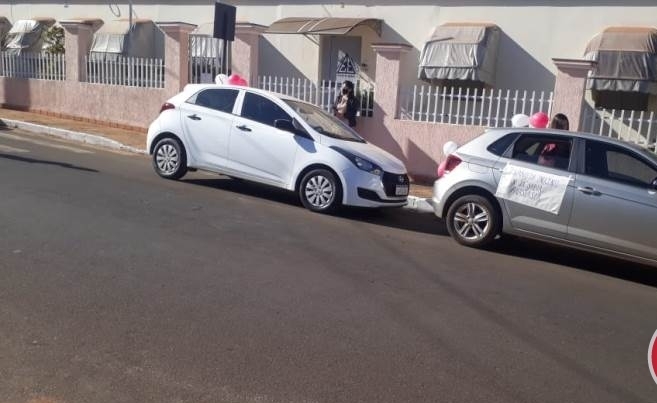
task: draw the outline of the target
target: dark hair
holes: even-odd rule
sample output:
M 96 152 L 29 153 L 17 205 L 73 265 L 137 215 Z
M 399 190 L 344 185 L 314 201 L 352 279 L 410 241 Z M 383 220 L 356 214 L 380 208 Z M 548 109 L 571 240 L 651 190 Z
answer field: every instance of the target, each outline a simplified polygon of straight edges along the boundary
M 552 119 L 550 124 L 550 128 L 554 129 L 563 130 L 569 130 L 569 122 L 567 116 L 561 113 L 557 113 Z
M 344 87 L 345 86 L 352 91 L 354 90 L 354 83 L 352 81 L 346 80 L 343 83 Z

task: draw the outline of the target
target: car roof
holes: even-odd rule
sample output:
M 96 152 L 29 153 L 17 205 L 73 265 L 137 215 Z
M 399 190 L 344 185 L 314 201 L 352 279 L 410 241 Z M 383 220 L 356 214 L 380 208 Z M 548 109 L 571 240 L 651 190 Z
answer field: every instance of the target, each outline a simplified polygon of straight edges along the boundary
M 243 86 L 238 86 L 226 84 L 190 84 L 185 87 L 185 92 L 191 91 L 196 92 L 205 89 L 226 89 L 247 90 L 254 93 L 267 96 L 272 96 L 278 98 L 282 100 L 297 100 L 297 99 L 286 95 L 273 92 L 253 87 Z
M 545 134 L 557 136 L 574 137 L 608 143 L 628 147 L 637 151 L 645 152 L 649 150 L 632 143 L 616 139 L 588 133 L 553 129 L 523 128 L 492 128 L 487 130 L 488 133 L 498 134 L 501 136 L 512 133 L 535 134 Z

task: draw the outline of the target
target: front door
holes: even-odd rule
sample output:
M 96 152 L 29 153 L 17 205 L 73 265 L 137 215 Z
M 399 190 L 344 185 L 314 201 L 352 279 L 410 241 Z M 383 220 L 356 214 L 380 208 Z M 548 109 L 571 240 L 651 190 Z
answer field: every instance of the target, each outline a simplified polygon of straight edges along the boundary
M 221 169 L 226 167 L 228 159 L 228 146 L 234 119 L 233 110 L 239 91 L 232 89 L 206 89 L 192 97 L 180 107 L 184 127 L 188 140 L 187 145 L 195 165 L 200 168 Z
M 322 38 L 322 79 L 334 82 L 341 82 L 345 80 L 356 82 L 358 78 L 358 72 L 360 68 L 361 58 L 361 37 L 343 36 L 330 36 Z
M 496 181 L 500 183 L 503 172 L 508 173 L 506 166 L 517 167 L 529 173 L 537 173 L 535 179 L 527 179 L 536 183 L 520 183 L 516 186 L 518 194 L 524 193 L 530 196 L 520 201 L 515 201 L 511 199 L 502 199 L 502 206 L 506 211 L 510 220 L 510 224 L 514 229 L 556 238 L 565 239 L 573 201 L 574 187 L 573 182 L 569 179 L 575 175 L 571 170 L 571 159 L 574 143 L 573 138 L 544 134 L 531 134 L 521 134 L 510 149 L 497 162 L 494 170 Z M 540 174 L 548 174 L 568 181 L 557 211 L 549 211 L 539 205 L 539 201 L 533 204 L 531 195 L 538 195 L 547 187 L 547 183 L 541 183 L 544 179 Z M 518 182 L 522 182 L 522 178 L 518 178 Z
M 622 253 L 630 254 L 646 258 L 657 259 L 657 239 L 654 234 L 657 227 L 657 194 L 652 184 L 657 177 L 657 167 L 640 153 L 618 145 L 586 139 L 583 171 L 576 176 L 576 189 L 572 217 L 569 224 L 569 240 Z
M 232 169 L 243 173 L 252 178 L 278 186 L 285 186 L 291 181 L 292 171 L 299 146 L 294 134 L 274 127 L 275 120 L 281 119 L 293 121 L 291 117 L 279 106 L 270 99 L 247 91 L 243 100 L 240 116 L 236 118 L 233 125 L 229 148 L 229 154 Z

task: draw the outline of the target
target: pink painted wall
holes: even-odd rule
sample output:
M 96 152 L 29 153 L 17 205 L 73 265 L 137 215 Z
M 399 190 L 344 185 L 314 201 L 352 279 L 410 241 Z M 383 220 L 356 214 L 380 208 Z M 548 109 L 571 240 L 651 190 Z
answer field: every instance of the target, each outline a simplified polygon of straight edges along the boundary
M 365 139 L 401 159 L 404 163 L 410 175 L 416 180 L 433 180 L 436 176 L 437 167 L 444 157 L 442 149 L 444 144 L 448 141 L 455 141 L 460 146 L 484 132 L 485 128 L 477 126 L 467 126 L 427 123 L 401 120 L 397 119 L 386 119 L 382 121 L 376 118 L 376 109 L 374 118 L 361 118 L 358 123 L 357 130 Z
M 146 128 L 158 114 L 161 106 L 172 95 L 163 89 L 149 89 L 119 86 L 115 86 L 69 81 L 52 81 L 28 79 L 4 78 L 0 77 L 0 103 L 12 107 L 26 108 L 33 110 L 40 110 L 72 116 L 115 123 L 125 125 Z

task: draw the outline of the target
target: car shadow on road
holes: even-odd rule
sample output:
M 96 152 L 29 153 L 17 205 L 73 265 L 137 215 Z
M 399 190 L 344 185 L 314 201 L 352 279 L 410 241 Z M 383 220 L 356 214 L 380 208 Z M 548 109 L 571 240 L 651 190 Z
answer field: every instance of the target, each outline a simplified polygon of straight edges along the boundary
M 654 287 L 657 287 L 657 268 L 595 254 L 531 240 L 506 236 L 486 248 L 492 253 L 501 254 L 570 267 Z M 333 215 L 340 218 L 393 228 L 439 236 L 449 236 L 444 222 L 430 213 L 421 213 L 404 209 L 382 209 L 342 208 Z M 214 178 L 203 179 L 197 178 L 182 180 L 186 183 L 204 186 L 294 206 L 302 207 L 296 194 L 285 190 L 241 180 L 218 176 Z M 454 247 L 462 247 L 455 243 Z
M 657 288 L 657 268 L 642 264 L 613 258 L 597 254 L 532 240 L 506 236 L 496 243 L 488 250 L 494 253 L 503 254 L 560 265 L 637 283 Z
M 435 235 L 447 235 L 444 224 L 431 214 L 419 214 L 412 211 L 397 208 L 379 209 L 372 209 L 348 207 L 343 207 L 333 214 L 341 218 L 410 231 Z M 204 186 L 281 203 L 303 208 L 296 194 L 285 190 L 241 180 L 223 177 L 205 179 L 195 178 L 181 180 L 185 183 Z
M 82 167 L 74 165 L 68 163 L 46 160 L 37 159 L 15 155 L 0 153 L 0 158 L 5 159 L 22 162 L 37 164 L 41 164 L 57 166 L 59 167 L 76 170 L 88 172 L 98 173 L 99 171 L 90 168 Z

